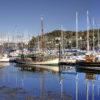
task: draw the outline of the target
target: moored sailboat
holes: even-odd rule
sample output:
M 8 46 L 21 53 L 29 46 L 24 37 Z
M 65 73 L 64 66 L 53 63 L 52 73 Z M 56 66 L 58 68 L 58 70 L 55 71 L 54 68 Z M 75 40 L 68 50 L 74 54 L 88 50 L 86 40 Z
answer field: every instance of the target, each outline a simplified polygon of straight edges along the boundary
M 38 37 L 38 48 L 36 52 L 38 53 L 33 54 L 36 56 L 32 57 L 35 59 L 27 58 L 17 58 L 15 62 L 19 64 L 35 65 L 58 65 L 59 63 L 59 55 L 55 57 L 56 56 L 50 55 L 47 53 L 46 54 L 45 47 L 44 33 L 44 26 L 43 17 L 41 17 L 41 30 L 40 41 Z
M 87 10 L 87 52 L 85 56 L 84 60 L 78 60 L 76 63 L 77 67 L 83 68 L 84 66 L 84 68 L 89 67 L 100 67 L 100 64 L 99 53 L 97 53 L 95 52 L 94 43 L 94 18 L 93 21 L 93 46 L 92 47 L 93 51 L 91 53 L 90 49 L 89 38 L 89 15 Z
M 76 50 L 76 52 L 66 52 L 66 54 L 64 55 L 66 57 L 61 60 L 61 64 L 63 64 L 63 65 L 76 65 L 76 62 L 77 60 L 83 60 L 84 59 L 84 55 L 82 54 L 79 55 L 80 50 L 79 50 L 79 41 L 78 41 L 79 39 L 78 39 L 78 12 L 76 12 L 76 33 L 75 34 L 76 49 L 75 50 Z M 62 39 L 64 39 L 62 38 Z M 72 50 L 72 49 L 71 49 Z M 67 54 L 67 55 L 66 55 Z

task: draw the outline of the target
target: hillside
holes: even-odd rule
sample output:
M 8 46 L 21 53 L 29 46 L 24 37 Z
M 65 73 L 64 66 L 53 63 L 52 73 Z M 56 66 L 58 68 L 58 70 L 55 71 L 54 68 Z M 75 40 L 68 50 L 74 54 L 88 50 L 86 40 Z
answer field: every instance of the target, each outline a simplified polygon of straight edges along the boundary
M 61 39 L 62 37 L 63 39 L 63 47 L 66 48 L 75 48 L 76 44 L 76 32 L 74 31 L 68 31 L 54 30 L 54 31 L 46 33 L 45 34 L 43 37 L 45 38 L 41 41 L 41 36 L 34 37 L 33 35 L 33 37 L 29 42 L 29 47 L 37 47 L 39 43 L 40 44 L 40 46 L 42 41 L 45 46 L 45 48 L 52 49 L 53 49 L 58 47 L 57 43 L 58 44 L 62 42 Z M 78 32 L 78 34 L 79 48 L 81 49 L 85 49 L 86 47 L 87 31 L 82 31 Z M 100 30 L 99 28 L 99 30 L 95 29 L 94 32 L 94 40 L 95 48 L 99 47 L 98 46 L 99 40 L 98 42 L 98 37 L 100 33 L 99 34 Z M 90 46 L 92 49 L 93 41 L 93 30 L 89 30 L 89 40 Z M 60 39 L 60 40 L 57 39 L 61 38 Z

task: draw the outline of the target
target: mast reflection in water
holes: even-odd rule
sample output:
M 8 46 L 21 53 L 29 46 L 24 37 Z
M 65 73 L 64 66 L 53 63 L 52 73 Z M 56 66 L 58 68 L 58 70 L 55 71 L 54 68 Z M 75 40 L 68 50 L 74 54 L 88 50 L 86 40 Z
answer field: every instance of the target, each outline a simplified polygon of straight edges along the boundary
M 61 73 L 56 73 L 49 70 L 39 69 L 32 71 L 21 70 L 20 67 L 16 67 L 15 65 L 11 64 L 7 66 L 0 69 L 0 100 L 99 100 L 100 98 L 100 74 L 92 73 L 78 72 L 69 69 Z

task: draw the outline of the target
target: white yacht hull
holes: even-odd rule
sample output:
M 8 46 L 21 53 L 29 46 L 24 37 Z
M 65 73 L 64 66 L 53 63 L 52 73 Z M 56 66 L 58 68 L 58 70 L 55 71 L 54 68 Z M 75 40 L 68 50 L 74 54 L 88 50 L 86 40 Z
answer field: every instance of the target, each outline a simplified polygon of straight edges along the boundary
M 2 58 L 1 57 L 0 62 L 9 62 L 9 58 Z
M 20 64 L 31 65 L 31 66 L 34 65 L 58 65 L 59 63 L 59 58 L 55 58 L 57 59 L 54 59 L 46 61 L 40 61 L 42 62 L 36 61 L 37 62 L 31 61 L 26 61 L 16 60 L 16 63 Z
M 40 62 L 34 62 L 31 64 L 38 65 L 58 65 L 59 63 L 59 59 L 57 58 L 55 59 L 46 61 Z

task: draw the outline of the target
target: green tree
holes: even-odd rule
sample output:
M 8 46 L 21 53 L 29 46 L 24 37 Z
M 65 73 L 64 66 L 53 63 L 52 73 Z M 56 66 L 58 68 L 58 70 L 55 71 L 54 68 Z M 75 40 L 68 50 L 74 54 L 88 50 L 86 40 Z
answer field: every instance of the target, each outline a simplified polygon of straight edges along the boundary
M 31 40 L 29 41 L 28 46 L 30 48 L 34 48 L 36 44 L 36 38 L 33 36 Z

